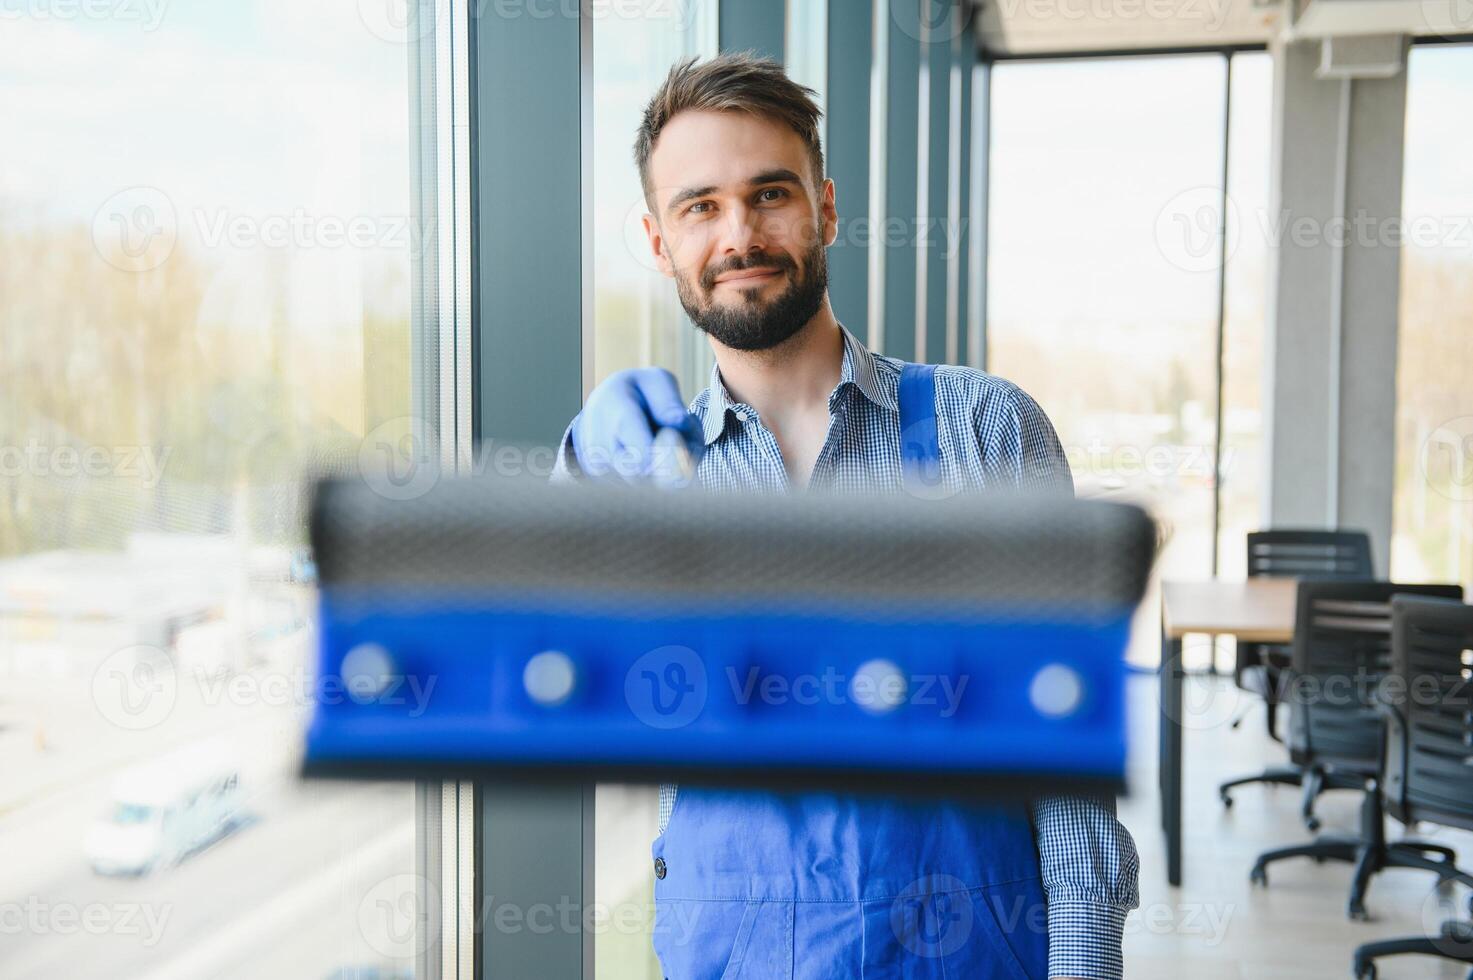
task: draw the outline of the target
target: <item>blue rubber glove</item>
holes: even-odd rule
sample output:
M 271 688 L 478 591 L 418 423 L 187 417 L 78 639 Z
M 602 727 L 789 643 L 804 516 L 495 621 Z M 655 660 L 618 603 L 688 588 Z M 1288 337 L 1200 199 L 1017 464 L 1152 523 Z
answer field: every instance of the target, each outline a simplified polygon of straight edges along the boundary
M 571 431 L 574 454 L 580 470 L 591 478 L 621 478 L 630 483 L 653 482 L 664 485 L 679 485 L 690 482 L 692 470 L 705 448 L 701 419 L 687 411 L 674 375 L 662 367 L 621 370 L 607 377 L 590 395 L 581 413 L 574 419 Z

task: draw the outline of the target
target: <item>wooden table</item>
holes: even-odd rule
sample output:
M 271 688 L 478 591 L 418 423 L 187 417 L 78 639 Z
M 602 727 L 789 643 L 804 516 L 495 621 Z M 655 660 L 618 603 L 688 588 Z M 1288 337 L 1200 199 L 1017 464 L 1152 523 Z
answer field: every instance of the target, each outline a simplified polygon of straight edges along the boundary
M 1160 780 L 1162 821 L 1166 842 L 1168 880 L 1171 885 L 1181 884 L 1183 700 L 1184 671 L 1181 664 L 1183 639 L 1187 634 L 1231 635 L 1241 642 L 1288 644 L 1294 634 L 1297 579 L 1256 578 L 1241 582 L 1162 582 L 1162 651 L 1160 671 Z

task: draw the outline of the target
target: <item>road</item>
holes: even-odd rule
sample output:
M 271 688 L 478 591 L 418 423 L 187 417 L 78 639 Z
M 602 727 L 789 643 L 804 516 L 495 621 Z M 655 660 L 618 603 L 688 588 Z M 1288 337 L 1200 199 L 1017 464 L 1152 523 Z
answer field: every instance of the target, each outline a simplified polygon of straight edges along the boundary
M 181 684 L 178 701 L 166 722 L 145 731 L 118 731 L 70 684 L 55 687 L 63 696 L 32 688 L 24 700 L 27 718 L 0 715 L 0 907 L 0 980 L 123 978 L 130 980 L 193 980 L 272 977 L 321 980 L 340 966 L 374 965 L 409 970 L 423 933 L 415 934 L 413 787 L 408 783 L 358 784 L 299 780 L 295 774 L 301 709 L 251 696 L 227 701 Z M 238 755 L 250 819 L 229 835 L 177 865 L 136 879 L 96 876 L 83 855 L 87 830 L 108 808 L 112 778 L 123 767 L 207 738 L 229 741 Z M 45 718 L 46 748 L 38 750 L 31 730 L 36 719 Z

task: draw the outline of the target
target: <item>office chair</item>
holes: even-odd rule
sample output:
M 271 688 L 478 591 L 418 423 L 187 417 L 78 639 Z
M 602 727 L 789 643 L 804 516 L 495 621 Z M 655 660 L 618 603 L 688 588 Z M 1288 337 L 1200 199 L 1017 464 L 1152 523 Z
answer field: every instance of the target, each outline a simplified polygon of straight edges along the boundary
M 1473 647 L 1473 606 L 1443 600 L 1397 596 L 1391 602 L 1393 674 L 1400 680 L 1399 695 L 1383 712 L 1388 717 L 1383 795 L 1386 810 L 1403 823 L 1425 822 L 1473 830 L 1473 783 L 1469 767 L 1473 762 L 1473 671 L 1468 650 Z M 1352 967 L 1358 980 L 1375 980 L 1377 957 L 1415 953 L 1438 956 L 1473 964 L 1473 921 L 1452 920 L 1443 924 L 1439 934 L 1374 942 L 1356 948 Z M 1462 872 L 1446 875 L 1441 867 L 1432 867 L 1445 879 L 1473 886 L 1473 878 Z
M 1379 789 L 1384 725 L 1374 699 L 1391 666 L 1391 597 L 1400 593 L 1462 599 L 1460 585 L 1408 585 L 1375 581 L 1326 582 L 1300 581 L 1297 592 L 1295 632 L 1287 690 L 1290 713 L 1289 745 L 1292 761 L 1306 769 L 1323 768 L 1328 776 L 1357 780 L 1363 791 L 1360 833 L 1354 836 L 1322 835 L 1310 843 L 1267 851 L 1259 856 L 1250 875 L 1252 882 L 1267 885 L 1267 865 L 1282 859 L 1299 856 L 1346 861 L 1358 866 L 1348 905 L 1351 919 L 1365 919 L 1364 892 L 1371 876 L 1386 866 L 1434 869 L 1443 878 L 1455 876 L 1452 851 L 1445 847 L 1405 840 L 1387 844 Z M 1424 855 L 1439 854 L 1445 860 L 1433 863 Z
M 1369 536 L 1362 530 L 1337 530 L 1272 529 L 1247 534 L 1247 576 L 1252 577 L 1292 577 L 1321 580 L 1373 579 Z M 1283 676 L 1292 655 L 1290 646 L 1238 642 L 1233 680 L 1239 688 L 1265 698 L 1267 732 L 1272 739 L 1283 742 L 1276 725 Z M 1328 777 L 1323 769 L 1305 770 L 1293 764 L 1286 766 L 1271 766 L 1258 774 L 1231 779 L 1221 784 L 1218 791 L 1225 807 L 1231 807 L 1233 801 L 1229 791 L 1234 787 L 1256 783 L 1303 786 L 1302 819 L 1310 831 L 1318 830 L 1320 825 L 1312 810 L 1317 796 L 1326 788 L 1359 788 L 1360 782 Z M 1236 728 L 1241 722 L 1241 717 L 1232 724 Z

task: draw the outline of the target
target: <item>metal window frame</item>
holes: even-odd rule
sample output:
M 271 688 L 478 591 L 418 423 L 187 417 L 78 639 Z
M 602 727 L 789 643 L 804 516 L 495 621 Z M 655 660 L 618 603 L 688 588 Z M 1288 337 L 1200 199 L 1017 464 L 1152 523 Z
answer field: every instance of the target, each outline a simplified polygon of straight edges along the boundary
M 555 452 L 566 423 L 580 408 L 593 376 L 593 180 L 592 0 L 545 15 L 477 4 L 468 16 L 469 110 L 464 124 L 469 135 L 470 262 L 466 280 L 474 286 L 469 357 L 463 363 L 474 388 L 469 439 L 485 455 L 492 443 L 522 446 L 531 453 Z M 463 980 L 518 980 L 532 975 L 567 980 L 593 977 L 594 933 L 581 925 L 594 899 L 594 786 L 533 785 L 503 780 L 480 780 L 458 787 L 461 841 L 469 837 L 470 895 L 470 943 L 460 949 Z M 538 925 L 551 916 L 551 930 Z
M 918 184 L 919 247 L 917 257 L 917 359 L 930 363 L 954 363 L 957 346 L 955 314 L 955 268 L 958 257 L 951 248 L 955 231 L 959 226 L 960 159 L 959 142 L 963 136 L 959 108 L 959 77 L 956 71 L 957 46 L 953 43 L 961 22 L 962 7 L 954 2 L 947 4 L 945 19 L 933 17 L 929 11 L 922 17 L 921 90 L 920 108 L 925 157 Z
M 826 173 L 835 183 L 836 206 L 840 217 L 836 241 L 829 251 L 830 301 L 837 319 L 856 335 L 870 342 L 873 307 L 870 292 L 872 243 L 873 139 L 873 97 L 872 57 L 874 20 L 853 9 L 852 5 L 830 2 L 826 20 Z
M 872 297 L 878 289 L 880 322 L 870 324 L 871 337 L 880 341 L 871 348 L 890 356 L 924 360 L 924 351 L 919 349 L 924 261 L 915 220 L 925 212 L 919 198 L 924 190 L 923 175 L 929 170 L 929 147 L 922 120 L 929 120 L 929 106 L 922 107 L 922 41 L 919 36 L 920 0 L 877 0 L 884 24 L 876 23 L 875 61 L 884 66 L 884 83 L 881 88 L 883 124 L 873 130 L 884 138 L 874 144 L 881 159 L 877 168 L 872 163 L 872 177 L 878 173 L 878 194 L 872 217 L 879 230 L 878 242 L 872 242 L 872 262 L 878 258 L 878 278 L 871 283 Z M 917 28 L 913 33 L 899 27 L 895 14 L 903 5 L 914 10 Z M 891 215 L 904 230 L 903 241 L 891 242 Z M 914 152 L 893 152 L 914 145 Z
M 952 11 L 953 20 L 948 63 L 948 142 L 946 206 L 948 248 L 955 242 L 956 252 L 948 255 L 944 290 L 945 308 L 942 322 L 945 330 L 943 361 L 950 364 L 965 363 L 967 352 L 966 317 L 970 311 L 968 300 L 970 286 L 971 156 L 973 117 L 971 110 L 972 83 L 971 79 L 976 47 L 972 40 L 974 7 L 966 3 L 956 3 Z
M 405 25 L 409 59 L 412 228 L 411 312 L 413 436 L 419 445 L 436 447 L 441 471 L 453 474 L 467 467 L 471 461 L 473 413 L 470 253 L 469 41 L 466 5 L 452 0 L 411 0 Z M 474 977 L 474 800 L 469 783 L 417 781 L 414 788 L 417 906 L 424 935 L 417 945 L 415 976 L 450 980 Z
M 970 88 L 969 192 L 968 211 L 970 218 L 966 267 L 966 331 L 965 360 L 968 365 L 986 371 L 989 349 L 987 327 L 988 305 L 987 273 L 990 211 L 991 64 L 979 56 L 972 61 L 966 83 Z

